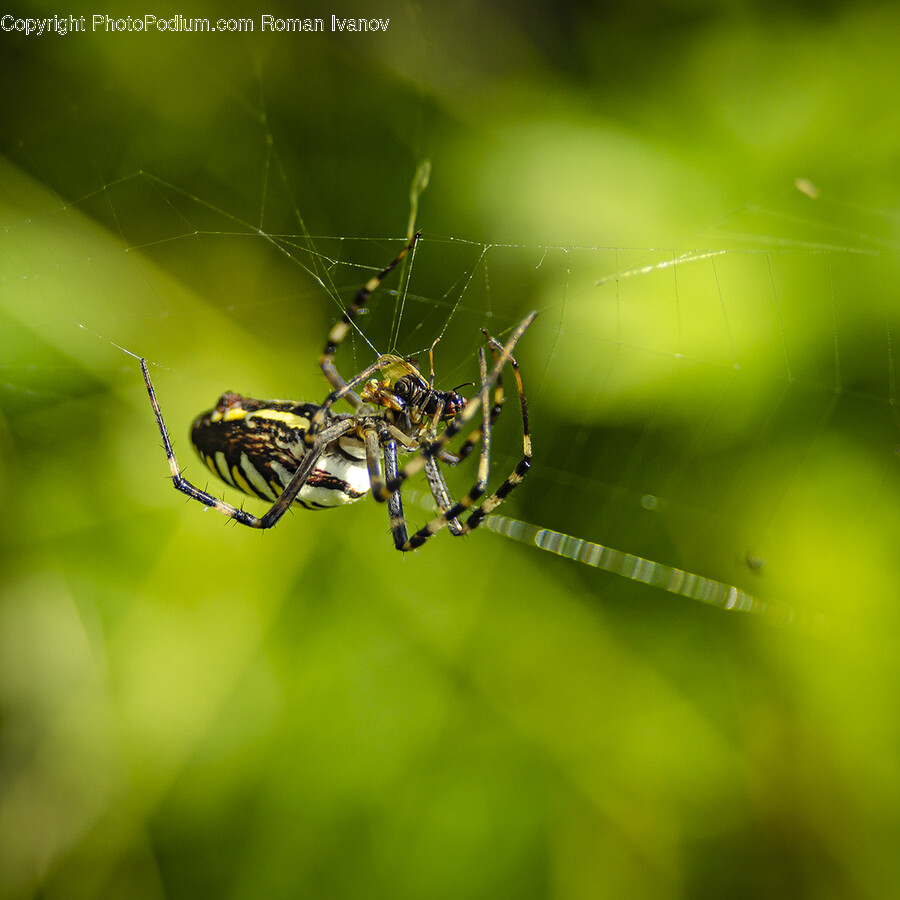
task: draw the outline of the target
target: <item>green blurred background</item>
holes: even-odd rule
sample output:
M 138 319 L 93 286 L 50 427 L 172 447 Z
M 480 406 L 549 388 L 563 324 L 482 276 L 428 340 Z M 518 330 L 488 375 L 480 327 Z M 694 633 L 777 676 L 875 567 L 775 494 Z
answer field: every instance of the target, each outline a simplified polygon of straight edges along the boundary
M 889 897 L 898 879 L 897 603 L 900 583 L 896 371 L 900 173 L 900 14 L 892 3 L 717 2 L 416 4 L 377 2 L 296 10 L 276 4 L 118 10 L 109 14 L 254 18 L 255 34 L 91 33 L 92 8 L 30 5 L 13 16 L 87 15 L 87 34 L 0 34 L 4 95 L 0 115 L 0 489 L 3 500 L 0 594 L 0 893 L 3 898 L 451 898 Z M 445 388 L 473 378 L 480 326 L 504 336 L 531 307 L 541 314 L 519 347 L 534 422 L 535 470 L 504 513 L 732 584 L 822 620 L 816 631 L 706 607 L 482 531 L 457 542 L 444 533 L 414 555 L 393 551 L 384 510 L 371 501 L 322 515 L 299 511 L 266 535 L 232 526 L 172 491 L 135 355 L 146 356 L 186 475 L 208 483 L 186 440 L 188 423 L 223 391 L 311 400 L 324 395 L 316 360 L 329 324 L 372 270 L 392 258 L 408 229 L 412 175 L 425 159 L 434 167 L 417 216 L 425 234 L 411 266 L 377 300 L 360 324 L 375 348 L 420 355 L 440 333 L 436 377 Z M 260 34 L 260 15 L 390 18 L 386 34 Z M 511 407 L 495 438 L 495 481 L 515 465 L 519 436 Z M 340 349 L 345 374 L 373 358 L 358 338 Z M 467 490 L 472 470 L 453 474 L 454 489 Z

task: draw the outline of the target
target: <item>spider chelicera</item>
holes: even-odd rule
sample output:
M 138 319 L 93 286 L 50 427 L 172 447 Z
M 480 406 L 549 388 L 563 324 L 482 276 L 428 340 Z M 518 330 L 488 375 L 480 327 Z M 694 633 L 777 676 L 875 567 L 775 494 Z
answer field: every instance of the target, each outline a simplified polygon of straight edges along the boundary
M 262 529 L 275 526 L 293 502 L 310 509 L 343 506 L 371 493 L 377 501 L 387 503 L 395 548 L 402 551 L 414 550 L 445 527 L 456 537 L 471 532 L 520 484 L 530 469 L 532 454 L 526 399 L 514 348 L 537 313 L 530 312 L 513 331 L 504 345 L 483 331 L 494 364 L 488 371 L 484 346 L 479 349 L 480 382 L 476 394 L 468 400 L 455 391 L 438 391 L 408 360 L 386 353 L 354 377 L 345 381 L 334 364 L 335 353 L 374 291 L 419 240 L 419 232 L 390 264 L 364 285 L 328 335 L 319 364 L 332 389 L 322 404 L 256 400 L 233 393 L 223 393 L 214 409 L 199 416 L 192 425 L 191 440 L 200 457 L 215 475 L 230 485 L 273 504 L 260 518 L 194 486 L 181 475 L 145 360 L 140 363 L 176 489 L 244 525 Z M 500 413 L 504 398 L 501 374 L 507 363 L 514 369 L 523 425 L 523 457 L 500 486 L 478 504 L 486 491 L 490 466 L 491 429 Z M 406 480 L 423 469 L 440 514 L 409 536 L 400 490 Z M 480 443 L 477 481 L 460 501 L 452 500 L 439 464 L 456 466 Z M 453 453 L 448 445 L 480 412 L 482 421 Z M 345 415 L 332 409 L 342 399 L 354 409 Z M 398 453 L 415 454 L 399 468 Z

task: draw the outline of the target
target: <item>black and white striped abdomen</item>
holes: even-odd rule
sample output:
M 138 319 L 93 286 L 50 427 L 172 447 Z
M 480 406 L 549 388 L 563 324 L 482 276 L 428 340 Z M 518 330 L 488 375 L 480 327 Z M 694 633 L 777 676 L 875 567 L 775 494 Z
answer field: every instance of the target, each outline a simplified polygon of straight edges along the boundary
M 216 408 L 199 416 L 192 425 L 191 440 L 199 456 L 214 474 L 231 486 L 272 503 L 285 489 L 306 452 L 303 437 L 318 406 L 287 401 L 262 401 L 227 392 L 220 398 Z M 348 436 L 327 448 L 294 502 L 308 509 L 329 508 L 348 504 L 365 495 L 370 486 L 363 444 L 353 437 Z

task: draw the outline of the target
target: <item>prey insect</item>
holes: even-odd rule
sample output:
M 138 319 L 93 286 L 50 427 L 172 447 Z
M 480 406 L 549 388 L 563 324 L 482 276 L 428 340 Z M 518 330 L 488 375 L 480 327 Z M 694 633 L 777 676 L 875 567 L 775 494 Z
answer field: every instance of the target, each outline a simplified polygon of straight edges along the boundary
M 215 408 L 196 418 L 191 429 L 191 443 L 211 472 L 230 486 L 271 503 L 267 512 L 258 517 L 195 486 L 181 474 L 145 359 L 139 361 L 176 490 L 244 525 L 262 529 L 276 525 L 293 503 L 314 510 L 350 504 L 368 494 L 387 505 L 395 548 L 404 552 L 416 549 L 445 527 L 456 537 L 471 532 L 517 488 L 531 468 L 532 448 L 525 392 L 514 349 L 537 313 L 531 311 L 512 331 L 504 345 L 483 331 L 491 360 L 489 369 L 484 345 L 478 350 L 479 380 L 475 394 L 468 400 L 455 390 L 440 391 L 408 360 L 386 353 L 350 379 L 343 379 L 335 364 L 335 354 L 375 290 L 419 240 L 419 232 L 389 264 L 363 286 L 328 334 L 319 364 L 332 390 L 321 404 L 258 400 L 228 392 L 221 396 Z M 513 369 L 522 420 L 522 458 L 497 489 L 485 497 L 490 471 L 491 433 L 505 400 L 501 374 L 507 364 Z M 439 513 L 424 526 L 410 535 L 400 491 L 407 479 L 423 470 Z M 455 466 L 480 446 L 476 481 L 460 500 L 452 499 L 440 466 Z M 455 453 L 450 450 L 451 441 L 477 420 Z M 349 403 L 351 413 L 335 412 L 338 401 Z M 398 460 L 400 454 L 411 457 L 401 466 Z

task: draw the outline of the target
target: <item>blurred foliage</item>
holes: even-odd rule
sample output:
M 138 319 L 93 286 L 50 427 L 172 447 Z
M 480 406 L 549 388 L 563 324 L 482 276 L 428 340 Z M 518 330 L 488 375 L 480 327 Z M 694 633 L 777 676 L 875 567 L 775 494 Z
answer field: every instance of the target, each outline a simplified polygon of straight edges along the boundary
M 154 9 L 155 15 L 254 16 L 256 34 L 0 34 L 5 95 L 0 134 L 0 486 L 6 511 L 0 531 L 0 896 L 7 898 L 497 898 L 881 897 L 898 878 L 897 497 L 895 339 L 897 329 L 899 11 L 886 3 L 645 2 L 626 5 L 491 2 L 430 8 L 388 1 L 362 9 L 340 4 L 307 14 L 391 18 L 386 34 L 260 34 L 259 15 L 297 16 L 287 5 Z M 369 273 L 394 255 L 407 229 L 410 180 L 422 159 L 434 164 L 418 219 L 426 234 L 412 262 L 373 303 L 361 326 L 373 346 L 421 356 L 439 335 L 435 366 L 445 387 L 473 379 L 480 325 L 502 336 L 532 307 L 541 315 L 519 346 L 535 431 L 535 473 L 503 510 L 524 520 L 723 580 L 825 617 L 819 635 L 715 610 L 482 533 L 458 542 L 443 534 L 405 558 L 392 551 L 385 511 L 371 501 L 320 516 L 299 511 L 265 536 L 225 524 L 173 493 L 135 357 L 146 356 L 186 475 L 206 484 L 186 441 L 186 425 L 224 390 L 311 400 L 324 394 L 316 359 L 330 322 Z M 515 465 L 519 437 L 509 409 L 495 437 L 495 479 Z M 357 371 L 372 355 L 358 337 L 341 349 L 341 369 Z M 27 16 L 61 12 L 32 2 Z

